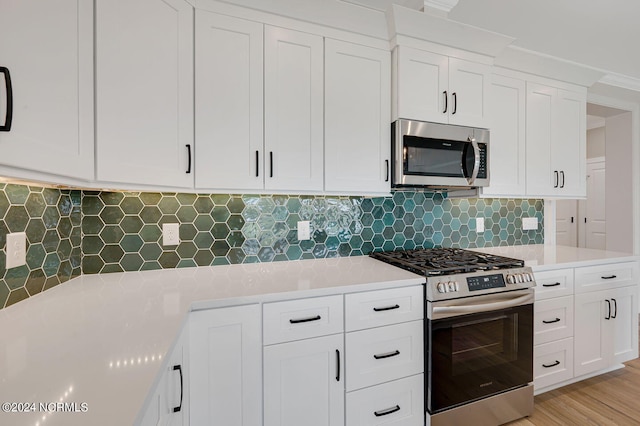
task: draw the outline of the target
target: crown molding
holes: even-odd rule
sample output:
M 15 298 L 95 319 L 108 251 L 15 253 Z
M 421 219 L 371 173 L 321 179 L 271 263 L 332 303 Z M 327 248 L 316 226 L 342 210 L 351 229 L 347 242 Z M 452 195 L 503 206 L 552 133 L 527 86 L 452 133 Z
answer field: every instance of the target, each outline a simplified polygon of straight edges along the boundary
M 430 8 L 436 9 L 448 13 L 457 5 L 459 0 L 424 0 L 424 5 L 425 9 Z
M 619 74 L 610 73 L 603 76 L 598 82 L 604 84 L 617 87 L 640 92 L 640 79 Z

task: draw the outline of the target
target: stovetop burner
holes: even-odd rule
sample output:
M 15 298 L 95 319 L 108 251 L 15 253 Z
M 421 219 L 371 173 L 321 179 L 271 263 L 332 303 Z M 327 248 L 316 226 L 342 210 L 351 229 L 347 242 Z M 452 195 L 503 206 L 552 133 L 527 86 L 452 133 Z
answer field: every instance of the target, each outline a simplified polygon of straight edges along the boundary
M 486 271 L 520 267 L 524 266 L 524 261 L 510 258 L 455 248 L 433 248 L 427 249 L 400 250 L 387 252 L 376 252 L 369 254 L 372 257 L 413 272 L 429 276 L 447 275 L 480 271 Z

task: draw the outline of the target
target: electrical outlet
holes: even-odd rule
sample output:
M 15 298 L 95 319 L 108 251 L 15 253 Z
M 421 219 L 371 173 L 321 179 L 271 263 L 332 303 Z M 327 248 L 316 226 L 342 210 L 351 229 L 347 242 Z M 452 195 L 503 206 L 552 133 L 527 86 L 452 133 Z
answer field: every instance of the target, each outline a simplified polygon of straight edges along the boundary
M 479 217 L 477 218 L 476 219 L 476 231 L 477 233 L 481 233 L 485 231 L 484 220 L 484 218 L 483 217 Z
M 164 223 L 163 226 L 163 246 L 174 246 L 179 245 L 180 241 L 179 234 L 179 223 Z
M 6 234 L 6 269 L 9 269 L 24 265 L 26 264 L 26 233 L 22 232 L 18 233 Z
M 297 236 L 299 241 L 308 240 L 310 239 L 310 222 L 308 221 L 298 221 L 297 224 Z
M 525 230 L 537 230 L 538 228 L 538 218 L 536 217 L 529 217 L 525 218 L 522 218 L 522 229 Z

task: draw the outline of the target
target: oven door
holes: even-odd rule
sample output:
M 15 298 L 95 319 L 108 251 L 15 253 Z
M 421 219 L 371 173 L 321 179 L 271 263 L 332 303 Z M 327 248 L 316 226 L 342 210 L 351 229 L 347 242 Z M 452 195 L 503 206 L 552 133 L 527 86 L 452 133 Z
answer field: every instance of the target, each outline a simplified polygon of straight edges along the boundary
M 531 289 L 448 301 L 429 303 L 425 342 L 427 357 L 427 410 L 433 414 L 479 399 L 528 384 L 533 381 L 533 292 Z

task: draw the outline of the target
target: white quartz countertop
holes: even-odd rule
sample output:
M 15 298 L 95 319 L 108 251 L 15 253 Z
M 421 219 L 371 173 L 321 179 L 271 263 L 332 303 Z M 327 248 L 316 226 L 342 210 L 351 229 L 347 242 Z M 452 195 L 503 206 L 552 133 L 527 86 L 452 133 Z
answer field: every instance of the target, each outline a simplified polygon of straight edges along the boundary
M 531 266 L 534 272 L 570 267 L 576 267 L 621 261 L 639 261 L 640 257 L 629 253 L 562 246 L 539 244 L 541 245 L 532 245 L 510 246 L 486 248 L 477 248 L 472 250 L 498 255 L 516 258 L 524 260 L 526 266 Z
M 190 310 L 256 302 L 345 293 L 420 284 L 425 278 L 367 257 L 357 257 L 208 267 L 82 276 L 0 311 L 0 403 L 24 404 L 20 409 L 35 407 L 35 413 L 6 413 L 0 410 L 0 425 L 24 425 L 37 426 L 60 425 L 128 425 L 133 423 L 158 375 L 164 358 L 178 335 Z M 81 412 L 62 412 L 50 403 L 76 403 L 68 406 Z M 41 411 L 40 403 L 47 404 L 44 408 L 54 408 L 53 412 Z

